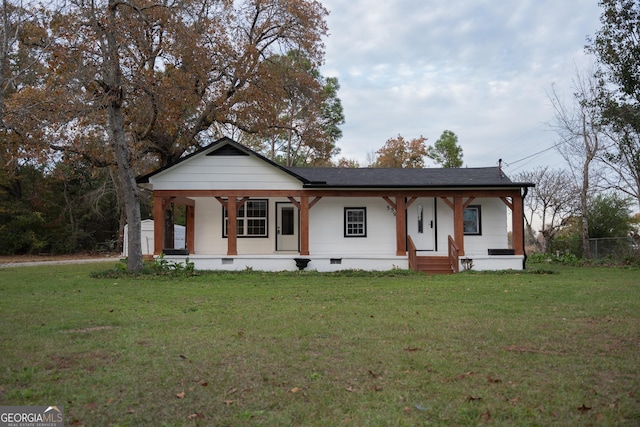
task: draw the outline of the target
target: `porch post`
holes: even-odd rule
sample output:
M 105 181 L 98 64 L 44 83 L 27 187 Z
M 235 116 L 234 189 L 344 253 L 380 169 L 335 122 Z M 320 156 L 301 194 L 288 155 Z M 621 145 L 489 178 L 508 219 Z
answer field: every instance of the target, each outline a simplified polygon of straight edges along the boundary
M 234 195 L 227 198 L 227 205 L 228 221 L 227 226 L 228 248 L 227 255 L 237 255 L 237 201 Z
M 195 207 L 188 205 L 186 207 L 186 247 L 189 251 L 189 254 L 194 254 L 195 252 Z
M 459 249 L 459 255 L 465 255 L 464 244 L 464 214 L 463 201 L 462 197 L 454 197 L 454 236 L 455 242 Z
M 524 200 L 519 190 L 512 195 L 512 245 L 515 255 L 524 255 L 523 211 L 523 204 Z
M 156 196 L 154 195 L 153 201 L 154 225 L 154 255 L 161 255 L 163 251 L 164 235 L 164 216 L 163 197 Z
M 309 196 L 301 196 L 300 201 L 300 255 L 310 255 L 309 246 Z
M 406 239 L 406 206 L 405 197 L 398 196 L 396 199 L 396 245 L 397 249 L 396 256 L 402 256 L 406 255 L 407 251 Z

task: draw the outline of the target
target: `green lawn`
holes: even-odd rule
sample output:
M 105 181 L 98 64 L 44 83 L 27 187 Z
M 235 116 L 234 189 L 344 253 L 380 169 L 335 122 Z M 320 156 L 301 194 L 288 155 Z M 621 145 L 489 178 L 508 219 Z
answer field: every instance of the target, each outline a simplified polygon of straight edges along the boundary
M 640 269 L 539 266 L 556 274 L 507 273 L 428 276 L 403 272 L 323 274 L 310 272 L 273 274 L 252 272 L 205 274 L 194 277 L 92 278 L 90 272 L 105 268 L 105 264 L 0 269 L 0 405 L 64 405 L 66 425 L 257 425 L 378 426 L 401 425 L 640 425 Z

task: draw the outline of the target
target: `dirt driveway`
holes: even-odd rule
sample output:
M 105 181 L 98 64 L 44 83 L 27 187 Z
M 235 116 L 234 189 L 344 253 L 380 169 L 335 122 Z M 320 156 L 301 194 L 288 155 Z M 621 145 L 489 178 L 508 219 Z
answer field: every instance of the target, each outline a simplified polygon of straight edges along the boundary
M 13 256 L 0 256 L 0 268 L 33 266 L 42 265 L 80 264 L 87 263 L 110 262 L 116 262 L 122 257 L 116 254 L 108 254 L 104 255 L 92 254 L 73 254 L 69 255 L 35 255 Z

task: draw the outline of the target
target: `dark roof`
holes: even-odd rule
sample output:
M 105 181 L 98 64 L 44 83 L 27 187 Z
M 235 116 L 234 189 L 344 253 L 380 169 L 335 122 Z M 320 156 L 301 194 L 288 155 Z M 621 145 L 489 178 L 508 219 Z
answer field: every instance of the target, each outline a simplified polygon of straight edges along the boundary
M 290 167 L 286 168 L 295 174 L 303 177 L 311 182 L 304 186 L 308 188 L 327 187 L 382 187 L 413 188 L 436 187 L 514 187 L 533 186 L 528 183 L 514 183 L 500 171 L 499 167 L 473 168 L 432 168 L 416 169 L 410 168 L 406 169 L 396 168 L 330 168 Z
M 149 178 L 188 159 L 206 152 L 209 155 L 235 156 L 240 155 L 253 155 L 276 168 L 281 170 L 302 182 L 305 188 L 440 188 L 463 187 L 507 187 L 518 188 L 535 186 L 531 183 L 514 183 L 500 171 L 499 167 L 475 168 L 407 168 L 351 168 L 313 167 L 285 167 L 226 137 L 224 137 L 192 153 L 171 164 L 154 171 L 137 179 L 137 183 L 149 183 Z

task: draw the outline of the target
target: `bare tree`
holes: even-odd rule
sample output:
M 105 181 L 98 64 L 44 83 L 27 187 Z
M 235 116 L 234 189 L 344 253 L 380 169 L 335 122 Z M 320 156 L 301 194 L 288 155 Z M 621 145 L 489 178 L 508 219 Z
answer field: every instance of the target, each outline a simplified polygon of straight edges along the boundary
M 533 230 L 536 223 L 540 225 L 539 232 L 543 241 L 537 240 L 538 248 L 543 252 L 547 252 L 553 239 L 557 234 L 569 221 L 574 216 L 577 209 L 578 199 L 573 177 L 567 171 L 550 169 L 546 167 L 541 167 L 528 172 L 523 172 L 517 175 L 517 180 L 523 182 L 532 182 L 536 184 L 530 191 L 529 195 L 525 200 L 525 219 L 527 227 Z
M 600 87 L 592 72 L 582 74 L 578 71 L 572 85 L 574 91 L 572 101 L 566 104 L 553 85 L 549 97 L 555 112 L 555 119 L 552 126 L 560 138 L 560 142 L 555 146 L 567 162 L 572 175 L 579 188 L 583 254 L 584 258 L 590 258 L 587 208 L 589 192 L 595 180 L 599 179 L 596 160 L 598 155 L 604 148 L 603 144 L 604 136 L 600 113 L 601 109 L 598 104 Z

